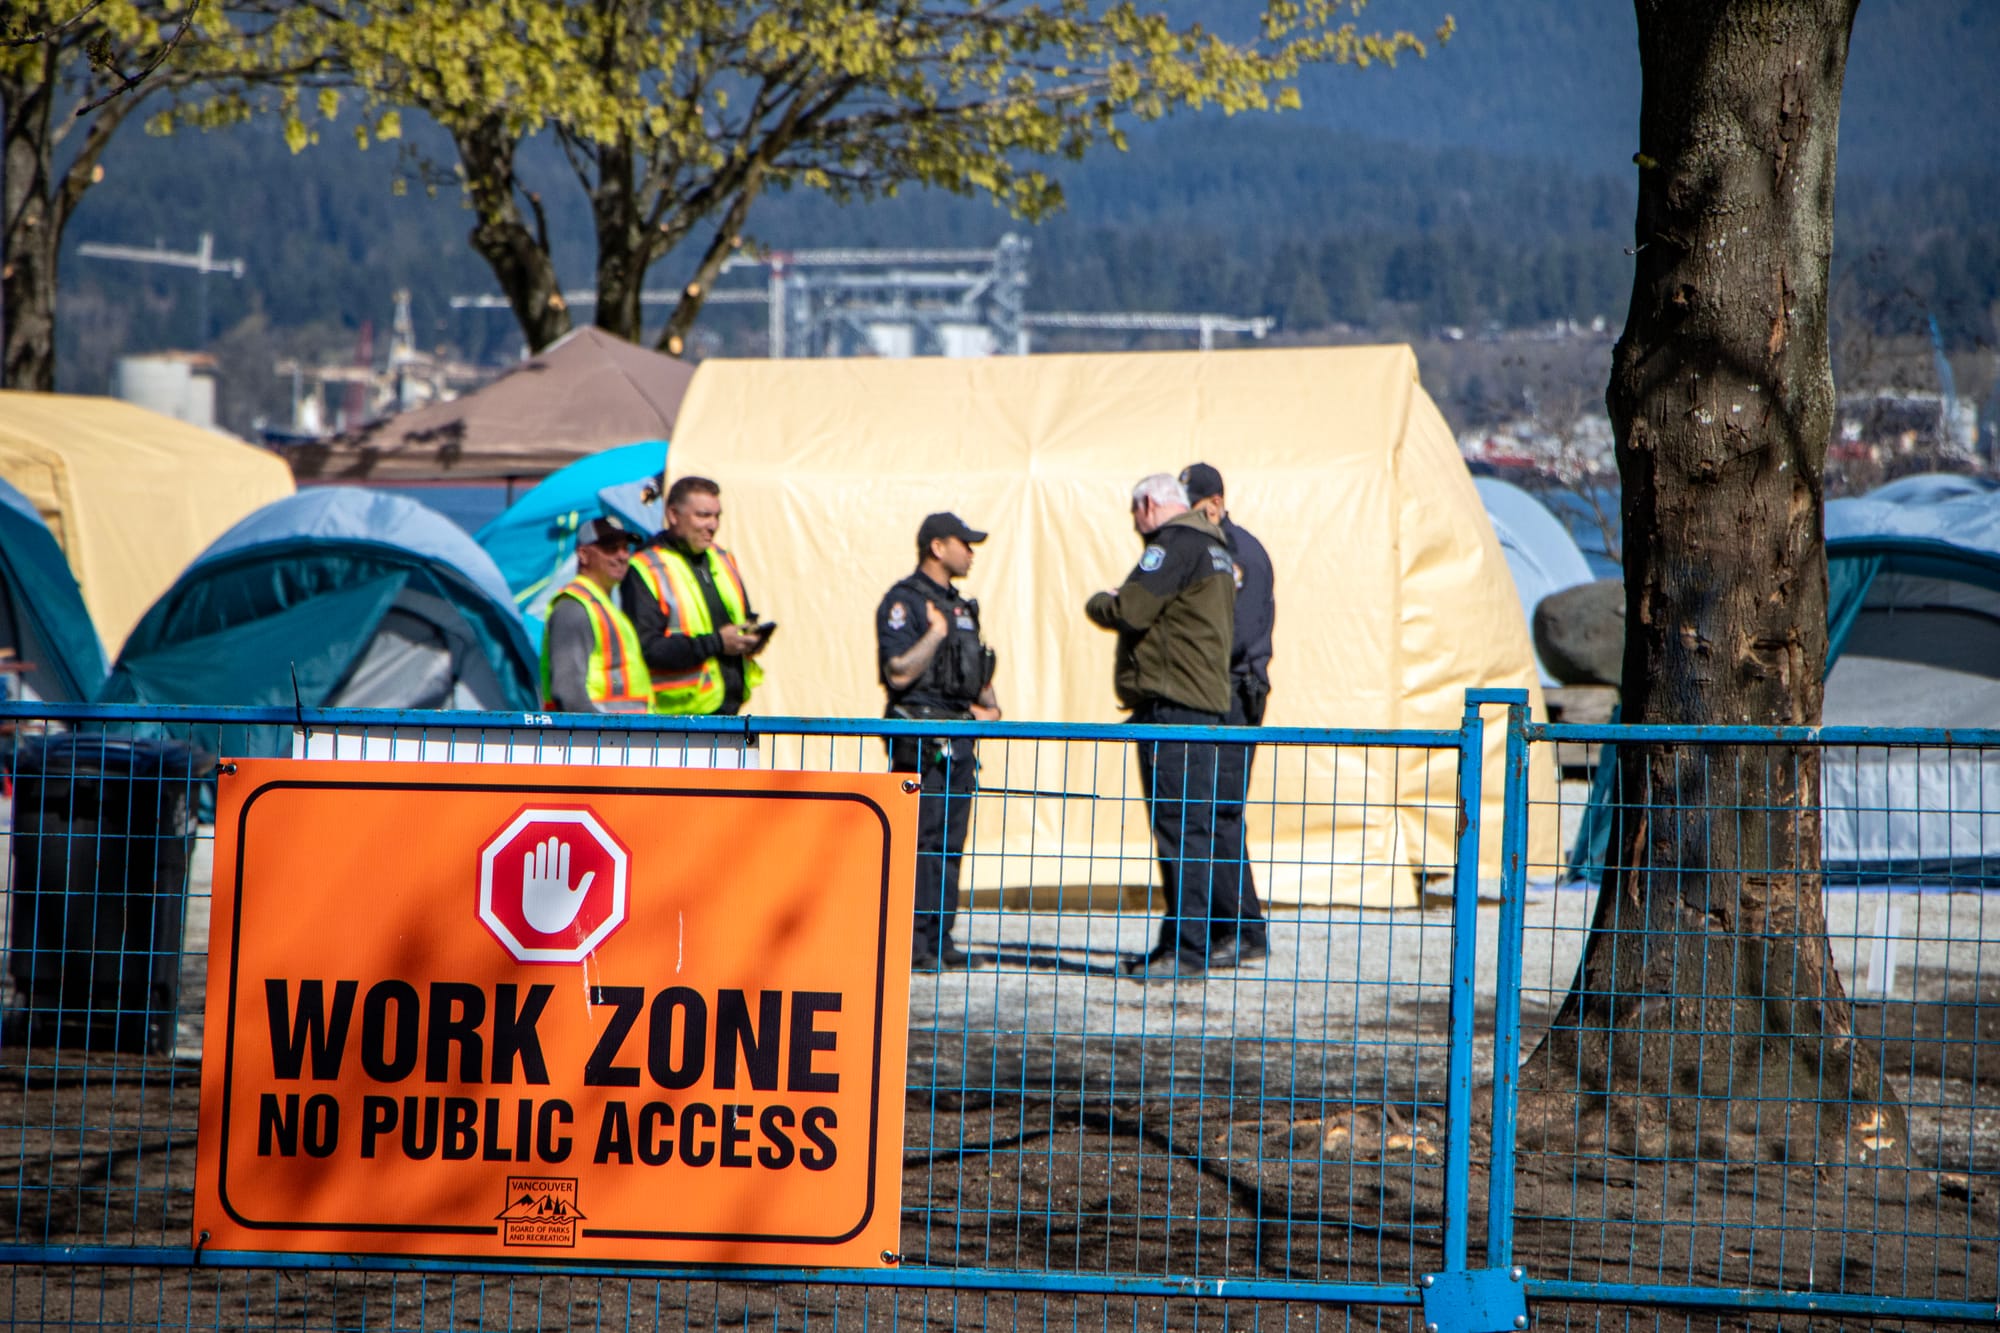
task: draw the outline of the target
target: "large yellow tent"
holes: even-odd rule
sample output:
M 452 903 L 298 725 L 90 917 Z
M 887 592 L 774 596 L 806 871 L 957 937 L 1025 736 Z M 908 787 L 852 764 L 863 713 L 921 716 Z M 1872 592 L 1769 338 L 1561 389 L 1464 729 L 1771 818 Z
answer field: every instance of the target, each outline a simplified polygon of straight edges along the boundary
M 109 657 L 115 657 L 140 617 L 206 546 L 247 513 L 295 491 L 289 467 L 272 453 L 114 398 L 7 391 L 0 393 L 0 474 L 36 506 L 64 551 Z
M 991 535 L 966 583 L 1000 658 L 995 684 L 1009 720 L 1120 721 L 1111 686 L 1113 639 L 1081 614 L 1090 592 L 1120 583 L 1141 551 L 1127 512 L 1131 486 L 1142 476 L 1205 460 L 1223 472 L 1233 516 L 1267 545 L 1275 567 L 1278 608 L 1268 725 L 1455 729 L 1467 687 L 1526 687 L 1540 708 L 1537 669 L 1506 563 L 1448 427 L 1420 385 L 1412 351 L 1398 346 L 943 360 L 706 361 L 684 401 L 668 461 L 672 475 L 707 475 L 722 484 L 723 540 L 739 557 L 758 612 L 782 624 L 764 658 L 769 676 L 752 705 L 763 715 L 846 716 L 880 714 L 872 615 L 886 587 L 914 566 L 914 534 L 925 513 L 948 508 Z M 1272 746 L 1258 755 L 1249 821 L 1260 883 L 1275 902 L 1406 904 L 1452 863 L 1458 809 L 1449 753 Z M 1130 746 L 990 742 L 982 748 L 981 797 L 974 814 L 974 885 L 1144 885 L 1152 871 L 1148 826 Z M 1483 879 L 1497 878 L 1502 727 L 1488 715 Z M 879 745 L 838 756 L 881 766 Z M 1553 798 L 1553 773 L 1536 772 L 1536 795 Z M 1536 863 L 1555 859 L 1550 846 L 1531 849 Z

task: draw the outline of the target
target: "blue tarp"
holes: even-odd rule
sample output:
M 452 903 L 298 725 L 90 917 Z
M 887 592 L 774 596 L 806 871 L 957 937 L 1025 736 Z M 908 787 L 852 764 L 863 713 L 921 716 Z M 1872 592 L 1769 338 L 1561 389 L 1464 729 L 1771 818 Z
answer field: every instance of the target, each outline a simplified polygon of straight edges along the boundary
M 444 517 L 403 496 L 344 486 L 311 488 L 254 512 L 215 541 L 145 615 L 130 637 L 101 695 L 107 701 L 197 705 L 346 704 L 392 707 L 470 706 L 532 711 L 539 703 L 537 657 L 498 570 L 475 541 Z M 285 737 L 271 728 L 220 740 L 224 754 L 288 753 Z
M 104 682 L 106 665 L 103 648 L 64 554 L 33 504 L 10 484 L 0 480 L 0 593 L 4 593 L 5 645 L 12 648 L 23 669 L 13 678 L 44 700 L 72 702 L 92 700 Z M 19 690 L 8 690 L 9 697 L 19 696 Z
M 1944 500 L 1985 494 L 1995 489 L 1996 483 L 1988 478 L 1948 473 L 1923 473 L 1904 477 L 1877 487 L 1863 498 L 1870 500 L 1904 504 L 1928 505 Z
M 1863 498 L 1830 501 L 1826 506 L 1825 529 L 1829 561 L 1861 555 L 1890 557 L 1897 568 L 1936 567 L 1951 571 L 1951 576 L 2000 590 L 2000 493 L 1988 489 L 1946 491 L 1942 498 L 1925 502 L 1906 492 L 1902 498 L 1877 492 Z
M 1595 575 L 1573 535 L 1559 518 L 1532 494 L 1510 483 L 1491 477 L 1474 477 L 1474 482 L 1508 563 L 1527 623 L 1532 627 L 1534 609 L 1547 595 L 1594 580 Z M 1560 683 L 1537 656 L 1543 685 L 1553 686 Z
M 575 536 L 584 521 L 607 514 L 616 515 L 634 530 L 649 536 L 663 524 L 657 489 L 665 471 L 668 443 L 648 441 L 603 451 L 552 473 L 474 535 L 504 579 L 534 641 L 539 641 L 545 604 L 575 573 Z

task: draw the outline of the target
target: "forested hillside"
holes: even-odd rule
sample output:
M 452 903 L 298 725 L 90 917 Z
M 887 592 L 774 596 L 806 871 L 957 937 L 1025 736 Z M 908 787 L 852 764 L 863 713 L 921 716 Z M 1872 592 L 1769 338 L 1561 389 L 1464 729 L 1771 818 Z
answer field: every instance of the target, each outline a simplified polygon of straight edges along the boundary
M 1276 316 L 1290 335 L 1344 327 L 1387 336 L 1603 316 L 1616 326 L 1629 294 L 1636 58 L 1625 4 L 1511 0 L 1459 12 L 1459 37 L 1425 61 L 1390 70 L 1313 72 L 1299 115 L 1197 119 L 1138 130 L 1130 153 L 1103 153 L 1062 170 L 1070 207 L 1031 234 L 1036 309 L 1200 310 Z M 422 158 L 442 146 L 418 124 L 403 143 L 361 152 L 339 134 L 295 157 L 268 126 L 153 140 L 134 131 L 116 145 L 71 229 L 64 271 L 61 384 L 100 391 L 119 353 L 208 343 L 228 331 L 228 348 L 262 365 L 293 351 L 321 355 L 350 347 L 363 320 L 385 325 L 396 288 L 411 289 L 420 340 L 488 360 L 513 356 L 519 342 L 504 312 L 451 312 L 451 294 L 493 291 L 491 277 L 464 242 L 470 221 L 447 177 L 435 196 L 423 188 Z M 1864 7 L 1851 65 L 1836 243 L 1836 301 L 1886 334 L 1912 333 L 1934 317 L 1952 347 L 1991 344 L 2000 296 L 2000 79 L 2000 18 L 1990 0 L 1903 0 Z M 747 230 L 762 245 L 884 244 L 985 245 L 1019 224 L 985 203 L 931 193 L 849 210 L 797 193 L 761 201 Z M 249 268 L 241 282 L 75 257 L 76 243 L 94 240 L 191 248 L 202 231 Z M 542 151 L 530 166 L 547 202 L 566 284 L 591 284 L 588 216 L 556 155 Z M 740 308 L 706 315 L 707 347 L 753 352 L 754 318 Z M 1395 0 L 1369 9 L 1372 20 L 1425 26 L 1423 0 Z M 655 269 L 655 286 L 679 283 L 677 256 Z

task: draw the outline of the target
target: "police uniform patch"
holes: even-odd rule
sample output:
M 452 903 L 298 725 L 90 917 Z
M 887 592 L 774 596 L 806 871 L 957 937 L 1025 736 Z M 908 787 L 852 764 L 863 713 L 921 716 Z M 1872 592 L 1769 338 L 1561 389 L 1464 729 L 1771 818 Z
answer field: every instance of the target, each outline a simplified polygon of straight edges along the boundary
M 1139 568 L 1145 572 L 1153 572 L 1160 568 L 1164 562 L 1166 553 L 1163 547 L 1156 545 L 1147 545 L 1139 563 Z
M 956 617 L 956 625 L 958 629 L 970 631 L 978 629 L 976 623 L 966 614 L 959 612 Z
M 888 614 L 887 623 L 889 629 L 893 631 L 900 630 L 908 623 L 908 614 L 905 606 L 901 601 L 893 603 Z
M 1234 561 L 1226 548 L 1217 546 L 1210 546 L 1208 550 L 1212 568 L 1216 572 L 1232 572 L 1234 568 Z

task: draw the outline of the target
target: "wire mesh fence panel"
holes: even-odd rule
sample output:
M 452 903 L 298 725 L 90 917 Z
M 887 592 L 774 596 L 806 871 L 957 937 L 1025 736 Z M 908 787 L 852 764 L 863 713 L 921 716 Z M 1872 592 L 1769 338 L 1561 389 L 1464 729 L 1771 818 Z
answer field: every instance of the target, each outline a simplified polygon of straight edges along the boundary
M 194 1160 L 201 1008 L 204 1000 L 211 829 L 201 823 L 205 758 L 183 728 L 114 724 L 85 733 L 29 725 L 13 728 L 8 743 L 9 813 L 5 924 L 7 1005 L 0 1013 L 0 1040 L 6 1047 L 3 1138 L 11 1147 L 4 1194 L 6 1239 L 21 1243 L 151 1246 L 189 1244 L 187 1190 Z
M 710 1327 L 1006 1319 L 1166 1328 L 1210 1324 L 1404 1328 L 1419 1275 L 1445 1265 L 1455 890 L 1466 827 L 1456 772 L 1458 733 L 1260 733 L 1254 756 L 1202 729 L 1156 733 L 1142 754 L 1130 728 L 1000 728 L 944 740 L 930 802 L 967 825 L 956 910 L 936 934 L 951 952 L 916 962 L 911 984 L 900 1247 L 885 1275 L 766 1270 L 753 1284 L 587 1276 L 315 1271 L 324 1267 L 449 1268 L 450 1263 L 272 1256 L 277 1273 L 196 1253 L 191 1228 L 214 846 L 214 758 L 239 744 L 302 758 L 827 773 L 883 770 L 896 742 L 936 743 L 906 725 L 764 721 L 734 731 L 642 722 L 572 728 L 509 716 L 221 714 L 67 717 L 49 745 L 14 731 L 5 1053 L 0 1063 L 0 1140 L 16 1147 L 0 1178 L 0 1231 L 15 1326 L 399 1327 Z M 130 817 L 85 827 L 86 790 Z M 105 774 L 119 745 L 145 752 L 127 776 Z M 918 876 L 947 876 L 942 856 L 918 857 Z
M 1563 828 L 1562 861 L 1527 867 L 1521 954 L 1522 1055 L 1512 1257 L 1536 1275 L 1535 1291 L 1617 1299 L 1635 1290 L 1780 1292 L 1822 1320 L 1921 1315 L 1994 1322 L 2000 1279 L 2000 1047 L 2000 912 L 1990 900 L 2000 861 L 2000 782 L 1992 782 L 1993 735 L 1547 726 L 1525 729 L 1536 745 L 1606 742 L 1598 773 L 1526 812 Z
M 1424 1328 L 1431 1278 L 1467 1268 L 1467 1236 L 1487 1233 L 1491 1273 L 1521 1267 L 1537 1324 L 1579 1328 L 1892 1327 L 1907 1319 L 2000 1323 L 2000 1097 L 1995 1097 L 2000 924 L 1988 911 L 1989 761 L 2000 735 L 1643 732 L 1509 722 L 1506 824 L 1482 829 L 1478 730 L 1387 733 L 744 720 L 723 724 L 473 715 L 13 708 L 0 1050 L 0 1296 L 6 1327 L 751 1328 L 999 1323 L 1104 1327 Z M 878 1269 L 683 1271 L 377 1256 L 202 1254 L 192 1226 L 214 863 L 215 756 L 242 752 L 336 760 L 748 771 L 759 779 L 907 769 L 935 833 L 918 860 L 919 943 L 910 974 L 899 1243 Z M 1535 745 L 1603 745 L 1599 779 L 1546 789 L 1524 781 Z M 1479 873 L 1480 838 L 1507 863 L 1498 881 Z M 693 830 L 690 859 L 744 851 L 704 845 Z

